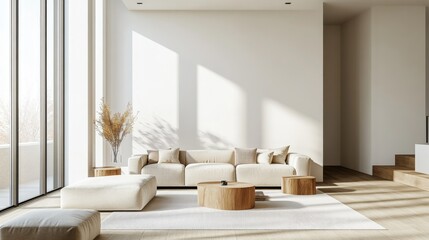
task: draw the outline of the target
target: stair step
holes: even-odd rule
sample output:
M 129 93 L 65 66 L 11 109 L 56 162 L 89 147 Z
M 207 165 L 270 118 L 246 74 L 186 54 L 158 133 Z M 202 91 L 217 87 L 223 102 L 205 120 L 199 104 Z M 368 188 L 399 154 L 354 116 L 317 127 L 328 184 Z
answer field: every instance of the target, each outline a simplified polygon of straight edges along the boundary
M 411 170 L 396 170 L 398 171 L 394 171 L 394 181 L 397 182 L 429 191 L 429 175 L 421 173 L 416 172 Z
M 405 167 L 389 165 L 374 165 L 373 168 L 373 173 L 372 175 L 377 177 L 392 181 L 393 181 L 394 177 L 394 171 L 399 170 L 414 170 L 406 167 Z
M 415 155 L 411 154 L 398 154 L 396 155 L 395 156 L 395 164 L 396 166 L 405 167 L 411 169 L 415 169 Z

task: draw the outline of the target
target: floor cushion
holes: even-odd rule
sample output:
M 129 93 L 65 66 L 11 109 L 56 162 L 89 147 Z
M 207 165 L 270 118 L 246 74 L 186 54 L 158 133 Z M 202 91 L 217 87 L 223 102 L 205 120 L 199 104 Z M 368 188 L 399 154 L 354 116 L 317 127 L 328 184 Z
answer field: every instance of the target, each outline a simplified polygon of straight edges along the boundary
M 94 210 L 70 209 L 41 209 L 37 210 L 33 210 L 9 221 L 0 226 L 0 240 L 44 240 L 48 239 L 53 240 L 92 240 L 100 234 L 100 213 Z
M 92 177 L 70 185 L 65 187 L 61 191 L 61 208 L 69 208 L 92 209 L 104 211 L 125 210 L 141 210 L 156 194 L 157 187 L 156 178 L 150 175 L 116 175 L 118 176 Z

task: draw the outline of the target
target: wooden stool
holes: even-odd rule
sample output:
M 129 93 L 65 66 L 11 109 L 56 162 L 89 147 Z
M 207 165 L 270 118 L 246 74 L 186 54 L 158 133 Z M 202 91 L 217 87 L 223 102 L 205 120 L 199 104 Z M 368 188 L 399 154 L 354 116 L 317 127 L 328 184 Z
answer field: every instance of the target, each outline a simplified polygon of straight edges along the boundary
M 94 175 L 95 177 L 104 176 L 121 175 L 121 168 L 119 167 L 95 167 L 94 170 Z
M 253 184 L 236 182 L 228 182 L 228 185 L 223 185 L 219 182 L 203 182 L 197 184 L 198 192 L 198 202 L 200 206 L 224 210 L 241 210 L 250 209 L 254 208 L 255 204 L 255 187 Z
M 282 192 L 287 194 L 302 195 L 312 195 L 316 194 L 316 180 L 314 176 L 288 176 L 286 177 L 282 177 L 282 182 L 281 186 Z

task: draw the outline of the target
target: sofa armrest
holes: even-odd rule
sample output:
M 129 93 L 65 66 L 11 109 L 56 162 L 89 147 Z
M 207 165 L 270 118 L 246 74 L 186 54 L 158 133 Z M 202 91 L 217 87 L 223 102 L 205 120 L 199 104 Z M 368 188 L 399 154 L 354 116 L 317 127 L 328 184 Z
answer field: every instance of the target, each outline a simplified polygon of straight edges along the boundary
M 301 176 L 309 176 L 310 174 L 310 168 L 311 158 L 305 155 L 294 153 L 289 153 L 287 159 L 288 165 L 295 167 L 296 175 Z
M 129 174 L 140 174 L 143 167 L 143 166 L 147 164 L 148 155 L 147 154 L 144 154 L 140 155 L 135 155 L 129 158 L 128 161 L 128 168 Z

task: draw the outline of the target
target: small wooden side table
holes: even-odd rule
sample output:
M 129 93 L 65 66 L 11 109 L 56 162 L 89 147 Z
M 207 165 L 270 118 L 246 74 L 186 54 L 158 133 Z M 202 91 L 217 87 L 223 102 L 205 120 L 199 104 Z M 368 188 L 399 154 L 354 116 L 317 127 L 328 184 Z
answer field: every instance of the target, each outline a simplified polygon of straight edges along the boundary
M 228 182 L 228 185 L 223 185 L 219 182 L 203 182 L 197 184 L 198 194 L 198 204 L 205 207 L 218 209 L 225 210 L 241 210 L 250 209 L 254 208 L 255 204 L 255 187 L 253 184 L 236 182 Z
M 121 168 L 119 167 L 109 166 L 105 166 L 107 167 L 95 167 L 94 170 L 94 175 L 95 177 L 104 176 L 121 175 Z
M 283 193 L 297 195 L 312 195 L 316 194 L 316 180 L 314 176 L 289 176 L 285 177 L 282 177 L 282 181 L 281 188 Z

